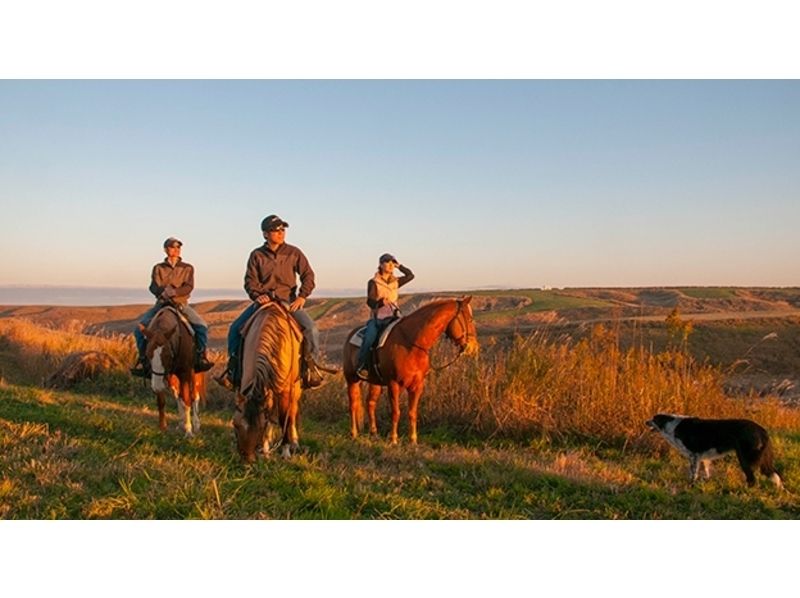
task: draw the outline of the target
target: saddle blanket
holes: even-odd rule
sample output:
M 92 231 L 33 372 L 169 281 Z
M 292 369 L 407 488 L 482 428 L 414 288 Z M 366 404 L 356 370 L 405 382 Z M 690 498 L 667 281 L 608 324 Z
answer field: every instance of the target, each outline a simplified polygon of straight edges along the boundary
M 398 319 L 393 321 L 384 329 L 379 338 L 376 348 L 379 348 L 383 346 L 391 331 L 402 319 Z M 362 345 L 366 327 L 366 325 L 357 330 L 349 339 L 349 343 L 354 346 L 359 347 Z

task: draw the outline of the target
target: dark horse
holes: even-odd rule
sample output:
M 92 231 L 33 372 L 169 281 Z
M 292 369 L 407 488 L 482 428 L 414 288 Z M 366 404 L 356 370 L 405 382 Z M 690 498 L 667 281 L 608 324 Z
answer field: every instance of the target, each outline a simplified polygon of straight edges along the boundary
M 376 357 L 380 378 L 372 367 L 369 378 L 368 407 L 370 433 L 377 434 L 375 411 L 382 386 L 387 386 L 392 408 L 392 427 L 390 438 L 392 445 L 398 442 L 398 424 L 400 416 L 400 395 L 403 389 L 407 391 L 409 399 L 409 428 L 410 442 L 417 444 L 417 410 L 426 375 L 431 368 L 429 351 L 443 333 L 459 347 L 461 354 L 475 354 L 479 348 L 470 301 L 471 297 L 467 298 L 439 300 L 423 306 L 400 320 L 389 333 L 384 345 L 377 352 Z M 351 436 L 356 439 L 363 418 L 360 387 L 355 368 L 358 351 L 349 341 L 358 329 L 354 329 L 348 335 L 343 352 L 343 369 L 348 391 L 351 420 Z
M 283 432 L 281 443 L 283 457 L 288 457 L 300 447 L 297 425 L 301 387 L 301 348 L 302 334 L 288 310 L 276 301 L 259 310 L 247 324 L 242 357 L 242 374 L 240 386 L 237 391 L 236 410 L 233 421 L 238 453 L 248 464 L 255 460 L 257 451 L 261 446 L 265 455 L 270 451 L 269 425 L 274 418 Z
M 165 307 L 160 310 L 146 328 L 139 325 L 147 341 L 146 355 L 150 361 L 152 369 L 151 386 L 156 395 L 159 411 L 159 426 L 162 431 L 167 429 L 165 409 L 167 392 L 171 392 L 177 402 L 179 415 L 185 435 L 189 437 L 198 432 L 200 427 L 198 412 L 198 404 L 205 392 L 205 379 L 203 374 L 194 372 L 194 340 L 187 325 L 181 323 L 175 308 Z

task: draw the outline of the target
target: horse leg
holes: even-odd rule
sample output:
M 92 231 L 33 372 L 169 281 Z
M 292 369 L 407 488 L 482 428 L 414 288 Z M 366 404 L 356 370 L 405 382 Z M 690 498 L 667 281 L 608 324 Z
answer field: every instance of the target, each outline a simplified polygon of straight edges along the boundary
M 392 415 L 392 425 L 390 439 L 392 445 L 398 445 L 398 427 L 400 416 L 400 394 L 401 390 L 400 386 L 397 382 L 391 381 L 388 386 L 389 396 L 391 401 Z
M 294 392 L 294 389 L 290 389 L 289 404 L 289 439 L 292 453 L 297 453 L 299 450 L 299 436 L 297 426 L 298 426 L 299 406 L 299 393 Z
M 368 394 L 367 405 L 369 420 L 369 430 L 371 435 L 376 436 L 378 433 L 376 419 L 376 411 L 377 405 L 382 389 L 382 387 L 378 385 L 374 385 L 370 384 Z
M 200 429 L 199 408 L 201 398 L 199 384 L 202 384 L 202 380 L 198 383 L 197 377 L 193 376 L 189 384 L 190 388 L 191 410 L 191 425 L 192 433 L 198 433 Z
M 272 423 L 268 420 L 265 425 L 265 428 L 263 441 L 262 452 L 265 457 L 268 456 L 271 451 L 272 447 L 272 443 L 274 439 L 274 427 Z
M 285 391 L 278 394 L 278 420 L 282 430 L 281 451 L 281 456 L 285 458 L 291 457 L 292 447 L 292 431 L 294 427 L 292 420 L 290 400 L 290 391 Z M 293 433 L 296 435 L 296 428 Z
M 349 400 L 351 427 L 351 438 L 356 439 L 359 434 L 359 428 L 363 419 L 360 387 L 360 383 L 357 381 L 349 382 L 347 388 Z
M 408 389 L 409 405 L 409 428 L 410 442 L 413 444 L 417 444 L 417 421 L 418 405 L 423 389 L 423 385 L 421 384 L 413 389 Z
M 166 402 L 165 391 L 156 393 L 156 395 L 159 414 L 159 428 L 162 432 L 167 430 L 166 408 L 165 410 Z
M 183 423 L 182 424 L 183 430 L 186 437 L 190 437 L 193 435 L 191 418 L 192 414 L 192 393 L 188 381 L 181 380 L 178 395 L 176 395 L 176 399 L 178 406 L 179 416 Z

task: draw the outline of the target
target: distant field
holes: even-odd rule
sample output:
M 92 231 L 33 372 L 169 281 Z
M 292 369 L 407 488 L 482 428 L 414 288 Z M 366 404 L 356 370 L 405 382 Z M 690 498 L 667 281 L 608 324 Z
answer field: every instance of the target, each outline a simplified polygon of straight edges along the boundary
M 678 289 L 683 294 L 696 299 L 734 299 L 737 297 L 736 290 L 731 288 L 713 287 L 686 287 Z

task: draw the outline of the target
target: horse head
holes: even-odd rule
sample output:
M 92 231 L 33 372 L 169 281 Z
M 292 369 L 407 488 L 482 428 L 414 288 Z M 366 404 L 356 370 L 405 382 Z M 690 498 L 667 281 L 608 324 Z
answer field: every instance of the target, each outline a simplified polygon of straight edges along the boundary
M 178 327 L 177 325 L 165 330 L 156 324 L 158 319 L 154 319 L 150 326 L 146 328 L 140 324 L 140 329 L 147 340 L 146 349 L 146 355 L 151 364 L 152 372 L 151 384 L 154 392 L 159 393 L 163 392 L 167 389 L 166 376 L 174 369 L 175 361 L 175 351 L 172 345 L 171 341 Z
M 476 354 L 479 349 L 479 345 L 474 321 L 473 312 L 470 304 L 472 297 L 467 295 L 467 297 L 456 300 L 457 306 L 456 314 L 449 323 L 445 331 L 448 338 L 459 347 L 459 349 L 463 354 L 468 356 Z
M 236 410 L 232 420 L 237 450 L 243 461 L 247 463 L 253 463 L 256 458 L 256 452 L 259 446 L 263 444 L 267 427 L 267 415 L 262 402 L 256 399 L 250 399 L 241 393 L 237 393 Z

